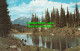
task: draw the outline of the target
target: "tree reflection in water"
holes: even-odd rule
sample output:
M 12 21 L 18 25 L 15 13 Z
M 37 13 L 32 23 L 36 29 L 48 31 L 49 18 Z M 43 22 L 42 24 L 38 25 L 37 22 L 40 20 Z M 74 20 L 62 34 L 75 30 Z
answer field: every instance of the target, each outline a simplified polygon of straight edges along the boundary
M 75 47 L 76 46 L 80 46 L 79 42 L 80 44 L 80 37 L 74 36 L 41 36 L 33 35 L 35 36 L 28 35 L 27 34 L 25 39 L 26 39 L 30 42 L 26 42 L 26 45 L 31 45 L 29 43 L 33 44 L 35 46 L 41 46 L 47 48 L 53 49 L 57 49 L 61 51 L 67 48 Z M 15 35 L 15 37 L 19 37 L 21 40 L 21 36 Z

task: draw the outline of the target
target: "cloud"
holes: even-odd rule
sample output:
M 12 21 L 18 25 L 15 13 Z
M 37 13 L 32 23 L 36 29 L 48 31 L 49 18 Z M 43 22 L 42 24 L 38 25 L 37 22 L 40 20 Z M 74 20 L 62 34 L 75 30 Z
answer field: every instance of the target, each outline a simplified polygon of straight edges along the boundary
M 54 8 L 58 8 L 60 12 L 61 3 L 62 4 L 64 9 L 67 10 L 67 5 L 69 8 L 70 13 L 71 12 L 75 11 L 74 10 L 73 6 L 75 6 L 75 3 L 70 2 L 69 4 L 66 3 L 56 2 L 45 0 L 33 0 L 28 4 L 27 4 L 24 2 L 18 6 L 13 7 L 9 8 L 8 8 L 10 12 L 10 14 L 13 18 L 13 15 L 16 15 L 16 18 L 18 16 L 22 16 L 31 17 L 32 12 L 33 13 L 36 13 L 40 19 L 42 15 L 42 11 L 44 15 L 46 10 L 48 7 L 49 11 L 50 12 L 51 12 L 53 8 L 54 6 Z M 78 2 L 78 5 L 80 5 L 80 2 Z

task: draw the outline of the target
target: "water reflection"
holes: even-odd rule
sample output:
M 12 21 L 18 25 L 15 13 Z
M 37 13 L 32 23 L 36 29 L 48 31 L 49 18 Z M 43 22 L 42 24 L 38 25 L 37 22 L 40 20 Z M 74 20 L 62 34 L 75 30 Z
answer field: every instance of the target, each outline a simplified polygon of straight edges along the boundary
M 71 36 L 38 36 L 34 35 L 36 36 L 28 35 L 14 35 L 14 37 L 17 37 L 21 39 L 26 39 L 27 40 L 26 45 L 40 46 L 43 47 L 53 49 L 57 49 L 61 51 L 67 48 L 70 48 L 76 46 L 80 46 L 80 37 L 75 36 L 69 37 Z

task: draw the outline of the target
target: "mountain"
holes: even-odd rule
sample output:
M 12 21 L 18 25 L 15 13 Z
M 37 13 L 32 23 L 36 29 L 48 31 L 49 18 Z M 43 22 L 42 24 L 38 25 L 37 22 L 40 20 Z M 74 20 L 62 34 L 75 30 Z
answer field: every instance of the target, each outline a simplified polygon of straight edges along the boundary
M 31 18 L 27 17 L 21 17 L 17 19 L 16 18 L 13 22 L 12 20 L 12 24 L 17 24 L 24 25 L 28 25 L 26 24 L 27 20 L 29 23 L 31 20 Z
M 31 22 L 31 18 L 27 17 L 21 17 L 17 19 L 16 18 L 13 22 L 12 20 L 12 24 L 17 24 L 24 25 L 28 25 L 26 24 L 27 20 L 29 22 Z M 41 21 L 41 19 L 38 20 Z

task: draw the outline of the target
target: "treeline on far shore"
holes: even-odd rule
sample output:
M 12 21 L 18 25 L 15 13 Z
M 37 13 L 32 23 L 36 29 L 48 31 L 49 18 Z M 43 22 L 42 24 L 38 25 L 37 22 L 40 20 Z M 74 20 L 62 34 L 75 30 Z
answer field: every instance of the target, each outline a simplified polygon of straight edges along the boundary
M 61 4 L 60 14 L 58 10 L 58 9 L 53 8 L 52 13 L 51 11 L 51 15 L 49 12 L 47 7 L 47 12 L 46 10 L 45 15 L 44 17 L 42 13 L 42 21 L 41 22 L 45 22 L 46 23 L 50 22 L 54 22 L 54 24 L 52 28 L 33 28 L 35 29 L 31 28 L 33 29 L 33 33 L 36 33 L 37 32 L 38 34 L 40 29 L 41 33 L 48 34 L 52 33 L 57 34 L 55 33 L 60 34 L 58 33 L 64 34 L 75 34 L 76 31 L 77 33 L 77 27 L 79 27 L 80 25 L 80 15 L 78 7 L 78 5 L 76 2 L 75 7 L 74 13 L 71 13 L 68 8 L 67 6 L 67 14 L 65 14 L 65 11 L 63 7 L 62 6 Z M 32 17 L 31 22 L 40 22 L 38 17 L 36 14 L 37 13 L 33 14 L 32 13 Z M 60 30 L 64 29 L 63 30 L 63 31 Z M 61 33 L 61 32 L 62 32 L 63 33 Z M 72 33 L 70 33 L 70 32 L 71 32 Z M 79 32 L 78 31 L 78 33 L 79 33 Z
M 65 14 L 65 11 L 61 4 L 61 5 L 60 13 L 59 13 L 58 9 L 55 9 L 54 7 L 52 11 L 51 14 L 49 12 L 47 8 L 47 11 L 45 12 L 45 16 L 43 16 L 43 14 L 42 14 L 42 19 L 41 19 L 41 22 L 49 23 L 49 22 L 54 22 L 54 25 L 52 25 L 53 27 L 52 28 L 46 28 L 46 27 L 44 28 L 44 27 L 42 28 L 42 27 L 40 28 L 40 27 L 37 27 L 37 28 L 34 27 L 34 28 L 30 28 L 28 26 L 25 26 L 26 28 L 21 28 L 21 27 L 20 28 L 18 27 L 19 29 L 16 30 L 19 30 L 20 32 L 33 32 L 33 33 L 40 33 L 41 34 L 41 33 L 44 33 L 44 34 L 54 33 L 54 34 L 57 34 L 61 32 L 65 32 L 65 33 L 61 33 L 61 34 L 65 34 L 66 33 L 66 34 L 73 34 L 74 32 L 76 32 L 78 26 L 79 27 L 80 26 L 80 13 L 79 13 L 78 4 L 77 3 L 75 4 L 75 9 L 73 14 L 71 12 L 70 13 L 68 7 L 67 7 L 67 14 Z M 32 14 L 31 22 L 40 22 L 40 20 L 39 19 L 35 12 L 35 15 L 34 14 Z M 41 24 L 38 24 L 38 25 L 41 25 Z M 63 29 L 63 31 L 61 31 Z M 72 33 L 70 33 L 71 31 Z M 29 24 L 32 25 L 32 24 Z M 72 27 L 74 27 L 72 28 Z M 45 25 L 46 25 L 46 24 Z M 19 29 L 20 29 L 20 30 Z M 68 33 L 69 32 L 69 33 Z
M 49 12 L 47 7 L 47 11 L 45 12 L 45 16 L 42 15 L 42 22 L 46 22 L 46 23 L 50 22 L 54 22 L 54 25 L 53 26 L 62 28 L 63 27 L 67 26 L 70 27 L 76 27 L 80 26 L 80 15 L 77 3 L 76 2 L 75 7 L 74 13 L 69 12 L 68 6 L 67 8 L 66 12 L 67 10 L 67 14 L 64 13 L 66 13 L 64 8 L 63 8 L 61 4 L 60 14 L 58 10 L 58 9 L 53 8 L 52 13 L 51 11 L 51 15 Z M 40 22 L 38 16 L 37 17 L 36 12 L 34 16 L 34 14 L 32 14 L 32 18 L 31 22 Z

